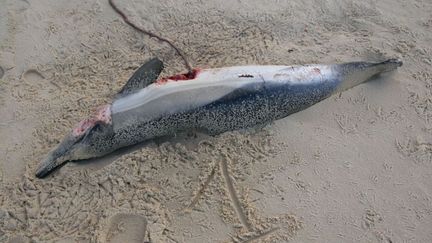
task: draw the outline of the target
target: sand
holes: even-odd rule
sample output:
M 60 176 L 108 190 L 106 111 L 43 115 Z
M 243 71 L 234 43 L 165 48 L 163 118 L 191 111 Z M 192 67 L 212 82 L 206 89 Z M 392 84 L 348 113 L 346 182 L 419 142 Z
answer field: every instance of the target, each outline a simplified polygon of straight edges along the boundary
M 368 82 L 263 128 L 232 132 L 213 137 L 200 134 L 181 134 L 173 138 L 149 142 L 90 162 L 70 163 L 48 178 L 41 180 L 33 177 L 37 165 L 71 128 L 99 105 L 110 101 L 134 70 L 148 59 L 157 56 L 165 62 L 165 75 L 184 71 L 183 63 L 168 46 L 138 33 L 122 22 L 105 1 L 27 0 L 4 0 L 0 12 L 0 242 L 305 242 L 432 242 L 432 4 L 431 0 L 336 1 L 277 1 L 200 1 L 188 0 L 166 1 L 117 1 L 134 22 L 171 40 L 185 53 L 195 67 L 216 67 L 250 64 L 284 64 L 330 63 L 361 60 L 381 60 L 392 57 L 401 58 L 405 64 L 397 72 Z

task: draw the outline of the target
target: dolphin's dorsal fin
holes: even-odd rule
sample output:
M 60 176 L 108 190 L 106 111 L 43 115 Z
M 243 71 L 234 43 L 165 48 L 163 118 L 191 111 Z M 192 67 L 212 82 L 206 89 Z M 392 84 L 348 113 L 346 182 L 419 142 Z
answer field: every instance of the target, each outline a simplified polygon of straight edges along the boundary
M 121 90 L 117 95 L 117 97 L 121 97 L 137 91 L 138 90 L 142 89 L 156 81 L 159 75 L 162 71 L 164 67 L 162 61 L 157 58 L 153 58 L 144 64 L 134 73 Z

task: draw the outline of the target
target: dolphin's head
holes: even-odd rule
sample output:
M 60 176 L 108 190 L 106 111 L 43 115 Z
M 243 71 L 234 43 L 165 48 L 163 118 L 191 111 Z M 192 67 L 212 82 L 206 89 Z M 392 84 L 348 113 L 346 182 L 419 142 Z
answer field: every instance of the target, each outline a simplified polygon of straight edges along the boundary
M 57 168 L 69 161 L 81 160 L 103 155 L 112 151 L 108 138 L 113 134 L 111 118 L 110 105 L 99 108 L 94 117 L 81 121 L 63 140 L 56 148 L 49 153 L 45 160 L 42 161 L 36 172 L 36 177 L 41 178 L 45 177 Z

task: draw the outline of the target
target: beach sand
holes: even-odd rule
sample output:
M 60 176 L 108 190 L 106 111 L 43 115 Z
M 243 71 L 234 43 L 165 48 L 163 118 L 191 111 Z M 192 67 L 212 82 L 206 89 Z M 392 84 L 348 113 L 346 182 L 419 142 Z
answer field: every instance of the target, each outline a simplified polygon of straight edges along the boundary
M 428 0 L 304 1 L 299 0 L 201 1 L 194 0 L 160 1 L 116 1 L 136 24 L 172 40 L 187 56 L 194 66 L 203 68 L 253 64 L 290 64 L 331 63 L 364 60 L 378 61 L 388 58 L 401 58 L 405 63 L 399 70 L 332 97 L 314 106 L 265 127 L 227 133 L 213 137 L 200 134 L 182 134 L 170 139 L 153 141 L 89 162 L 69 163 L 47 179 L 36 179 L 34 173 L 39 163 L 70 129 L 99 105 L 109 102 L 133 72 L 149 58 L 158 56 L 165 64 L 164 75 L 186 71 L 182 61 L 169 46 L 136 32 L 122 21 L 105 0 L 85 1 L 45 0 L 4 0 L 0 13 L 0 242 L 317 242 L 432 242 L 432 2 Z

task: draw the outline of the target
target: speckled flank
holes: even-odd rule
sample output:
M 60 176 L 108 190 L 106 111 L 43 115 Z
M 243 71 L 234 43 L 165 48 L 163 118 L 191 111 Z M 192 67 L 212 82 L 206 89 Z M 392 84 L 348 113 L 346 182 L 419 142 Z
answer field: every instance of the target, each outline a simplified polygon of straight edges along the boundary
M 113 115 L 113 126 L 116 140 L 115 144 L 122 146 L 130 145 L 144 140 L 173 134 L 180 131 L 197 129 L 213 135 L 228 131 L 250 127 L 271 122 L 303 109 L 318 102 L 332 94 L 339 81 L 331 66 L 319 65 L 310 65 L 306 66 L 244 66 L 202 70 L 194 79 L 176 82 L 168 82 L 161 85 L 155 83 L 136 93 L 114 101 L 112 108 Z
M 306 90 L 308 85 L 314 86 L 322 83 L 324 90 L 328 86 L 335 85 L 337 74 L 333 72 L 331 66 L 319 65 L 312 65 L 308 66 L 244 66 L 214 69 L 201 70 L 195 78 L 179 82 L 169 82 L 162 85 L 154 84 L 132 95 L 114 101 L 112 110 L 114 119 L 114 127 L 115 131 L 120 131 L 125 124 L 129 126 L 131 122 L 138 123 L 148 122 L 155 119 L 159 119 L 165 116 L 178 113 L 189 112 L 214 103 L 220 103 L 219 101 L 229 102 L 241 96 L 256 95 L 260 94 L 265 96 L 269 99 L 277 98 L 276 96 L 272 98 L 271 91 L 275 87 L 288 87 L 304 86 Z M 289 99 L 290 92 L 288 89 L 286 99 Z
M 91 149 L 85 149 L 83 153 L 77 153 L 71 158 L 78 159 L 99 156 L 113 151 L 119 148 L 155 138 L 175 134 L 182 131 L 198 130 L 214 135 L 229 131 L 247 128 L 272 122 L 304 109 L 328 97 L 336 92 L 346 89 L 365 81 L 372 76 L 386 70 L 386 64 L 360 63 L 351 63 L 336 65 L 276 66 L 244 66 L 202 70 L 191 79 L 150 85 L 138 92 L 115 100 L 112 106 L 112 126 L 106 126 L 89 134 L 83 142 L 91 145 Z

